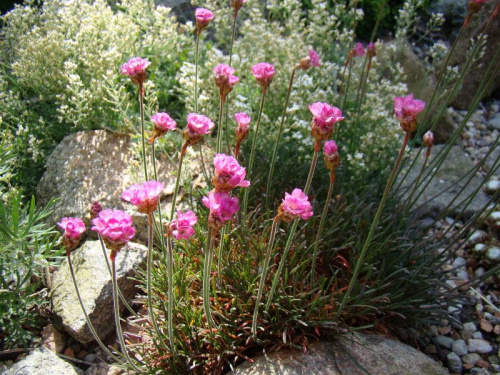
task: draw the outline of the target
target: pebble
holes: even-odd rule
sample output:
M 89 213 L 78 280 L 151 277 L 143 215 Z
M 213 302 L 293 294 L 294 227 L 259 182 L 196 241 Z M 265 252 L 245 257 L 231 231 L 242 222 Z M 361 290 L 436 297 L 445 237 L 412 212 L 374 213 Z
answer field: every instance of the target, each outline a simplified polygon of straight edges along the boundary
M 453 267 L 460 267 L 465 265 L 466 264 L 466 260 L 465 259 L 461 257 L 456 257 L 452 264 Z
M 460 373 L 462 373 L 463 368 L 461 359 L 460 358 L 456 353 L 452 352 L 450 352 L 447 356 L 447 361 L 449 369 L 453 372 Z
M 474 332 L 472 335 L 474 340 L 475 339 L 482 339 L 483 337 L 482 333 L 478 331 Z
M 464 270 L 459 270 L 461 271 L 457 271 L 456 275 L 459 280 L 469 280 L 469 276 L 468 272 Z
M 463 340 L 456 340 L 453 342 L 452 349 L 452 350 L 456 355 L 461 356 L 462 356 L 468 353 L 468 347 L 465 341 Z
M 495 117 L 491 118 L 488 124 L 489 127 L 495 129 L 500 130 L 500 115 L 497 114 Z
M 474 245 L 478 243 L 486 241 L 488 237 L 488 235 L 485 231 L 481 230 L 477 230 L 473 232 L 473 234 L 469 237 L 468 242 L 468 243 Z
M 479 339 L 470 339 L 468 343 L 468 348 L 469 352 L 474 353 L 489 353 L 493 351 L 492 347 L 487 341 Z
M 463 325 L 463 329 L 468 332 L 473 333 L 477 330 L 477 329 L 476 325 L 472 322 L 468 322 Z
M 486 257 L 488 260 L 496 262 L 500 260 L 500 248 L 495 246 L 489 248 L 486 253 Z
M 453 341 L 453 339 L 452 338 L 441 335 L 439 335 L 435 337 L 434 340 L 436 344 L 447 349 L 452 349 Z
M 488 248 L 487 247 L 486 245 L 482 243 L 479 243 L 475 245 L 473 249 L 475 253 L 481 254 L 486 252 Z
M 490 322 L 485 319 L 481 319 L 480 324 L 480 329 L 487 333 L 491 333 L 493 330 L 493 326 Z
M 481 357 L 479 354 L 475 353 L 471 353 L 464 355 L 462 358 L 463 363 L 474 365 L 477 364 L 475 363 L 481 359 Z
M 491 195 L 492 195 L 499 190 L 500 190 L 500 181 L 498 180 L 489 180 L 484 186 L 485 192 Z

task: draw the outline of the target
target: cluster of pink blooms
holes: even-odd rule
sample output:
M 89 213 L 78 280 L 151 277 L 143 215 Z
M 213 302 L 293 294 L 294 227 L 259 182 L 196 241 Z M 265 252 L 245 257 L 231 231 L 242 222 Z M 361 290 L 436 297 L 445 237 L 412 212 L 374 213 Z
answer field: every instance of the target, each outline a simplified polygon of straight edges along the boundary
M 209 10 L 204 8 L 198 8 L 195 10 L 195 14 L 196 26 L 198 34 L 204 29 L 207 27 L 210 22 L 214 17 L 214 13 Z
M 234 153 L 235 157 L 238 157 L 239 152 L 241 144 L 248 136 L 249 132 L 250 126 L 249 126 L 251 119 L 246 113 L 242 112 L 241 113 L 237 113 L 233 116 L 238 124 L 235 131 L 236 141 L 235 149 Z
M 167 113 L 163 112 L 159 112 L 154 115 L 150 117 L 150 118 L 154 125 L 154 136 L 149 140 L 150 144 L 155 139 L 164 135 L 167 131 L 172 130 L 176 130 L 177 124 Z
M 219 86 L 221 99 L 224 100 L 228 94 L 232 91 L 234 85 L 239 81 L 238 77 L 232 74 L 236 71 L 227 64 L 218 64 L 214 69 L 214 77 L 216 85 Z
M 127 242 L 134 237 L 135 233 L 131 216 L 125 211 L 108 209 L 100 212 L 97 217 L 92 220 L 93 227 L 91 229 L 98 232 L 102 237 L 108 248 L 112 250 L 111 257 L 112 259 L 121 248 L 126 245 Z
M 324 160 L 326 166 L 329 170 L 333 171 L 338 167 L 340 163 L 340 159 L 338 155 L 338 147 L 335 141 L 331 140 L 327 141 L 325 141 L 323 150 Z
M 77 246 L 80 240 L 82 234 L 86 231 L 86 226 L 80 218 L 64 217 L 58 225 L 60 227 L 64 230 L 63 239 L 63 243 L 65 247 L 68 254 Z
M 235 17 L 243 5 L 247 0 L 231 0 L 231 5 L 235 12 Z
M 214 123 L 207 117 L 203 115 L 194 113 L 190 113 L 187 117 L 187 127 L 183 133 L 183 137 L 187 145 L 194 145 L 200 142 L 203 135 L 208 134 L 214 127 Z
M 318 53 L 314 50 L 309 50 L 308 52 L 308 56 L 300 60 L 299 65 L 303 70 L 307 70 L 311 67 L 317 67 L 321 66 L 320 59 Z
M 328 139 L 331 135 L 333 130 L 334 124 L 344 119 L 342 112 L 339 108 L 331 106 L 326 103 L 316 102 L 310 105 L 309 104 L 309 109 L 313 116 L 312 124 L 311 129 L 311 134 L 317 142 Z
M 251 68 L 253 74 L 259 84 L 263 89 L 267 89 L 271 82 L 275 74 L 275 69 L 273 65 L 265 62 L 262 62 L 255 65 Z
M 170 222 L 166 227 L 167 233 L 165 236 L 167 237 L 171 235 L 177 240 L 184 239 L 189 239 L 195 232 L 193 226 L 197 223 L 198 219 L 196 215 L 192 210 L 189 210 L 184 213 L 177 211 L 177 219 Z
M 230 220 L 233 216 L 239 209 L 239 203 L 237 197 L 231 197 L 228 192 L 222 191 L 218 191 L 214 190 L 209 192 L 207 197 L 203 197 L 202 201 L 205 206 L 210 210 L 209 219 L 209 225 L 213 228 L 217 230 L 221 228 L 226 221 Z
M 305 220 L 309 219 L 313 214 L 312 210 L 312 206 L 306 194 L 300 189 L 297 188 L 292 191 L 293 194 L 285 193 L 285 197 L 282 202 L 278 209 L 278 214 L 276 218 L 288 222 L 298 218 L 301 218 Z
M 159 199 L 161 193 L 164 188 L 164 184 L 160 182 L 156 181 L 147 181 L 141 184 L 135 184 L 133 185 L 122 193 L 122 199 L 129 202 L 138 207 L 138 211 L 141 213 L 150 214 L 155 211 L 158 205 Z
M 150 64 L 149 60 L 138 57 L 135 57 L 128 60 L 128 62 L 124 63 L 121 68 L 121 74 L 128 75 L 134 84 L 141 85 L 145 82 L 146 78 L 146 69 Z
M 213 160 L 215 168 L 215 172 L 212 181 L 217 191 L 229 191 L 234 188 L 239 187 L 248 187 L 251 181 L 245 180 L 246 172 L 245 168 L 240 166 L 237 160 L 232 156 L 221 154 L 216 154 Z
M 413 93 L 405 97 L 394 97 L 394 111 L 396 118 L 400 121 L 400 125 L 402 129 L 406 132 L 412 132 L 416 129 L 417 123 L 416 116 L 425 109 L 425 102 L 413 98 Z

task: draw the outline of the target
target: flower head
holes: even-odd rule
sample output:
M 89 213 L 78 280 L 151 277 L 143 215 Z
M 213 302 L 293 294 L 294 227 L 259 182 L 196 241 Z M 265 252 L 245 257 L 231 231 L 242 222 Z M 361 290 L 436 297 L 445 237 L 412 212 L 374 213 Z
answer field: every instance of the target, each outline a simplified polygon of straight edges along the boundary
M 220 94 L 222 99 L 224 99 L 228 93 L 232 91 L 234 85 L 239 81 L 238 77 L 232 74 L 236 71 L 227 64 L 218 64 L 214 69 L 214 76 L 216 85 L 220 88 Z
M 96 201 L 94 201 L 91 206 L 90 213 L 90 218 L 93 219 L 98 216 L 99 212 L 103 211 L 102 210 L 102 206 Z
M 138 85 L 142 85 L 146 79 L 146 69 L 150 64 L 149 60 L 138 57 L 135 57 L 128 60 L 128 62 L 124 63 L 121 68 L 121 73 L 129 76 L 133 83 Z
M 63 239 L 63 243 L 66 249 L 67 253 L 70 253 L 78 244 L 80 240 L 82 234 L 86 231 L 86 226 L 80 218 L 64 217 L 66 218 L 62 218 L 61 222 L 56 224 L 64 230 Z
M 367 47 L 366 52 L 368 56 L 370 59 L 376 56 L 377 55 L 376 48 L 375 44 L 372 42 L 370 42 Z
M 160 182 L 156 181 L 147 181 L 142 184 L 135 184 L 133 185 L 122 193 L 122 199 L 131 203 L 137 206 L 140 213 L 150 214 L 155 211 L 158 205 L 159 197 L 161 193 L 164 188 L 164 184 Z
M 235 13 L 236 13 L 240 10 L 242 6 L 247 0 L 231 0 L 231 5 L 235 11 Z
M 425 146 L 430 147 L 434 145 L 434 136 L 433 134 L 430 130 L 426 132 L 423 137 L 423 142 Z
M 159 112 L 154 115 L 150 117 L 150 118 L 154 125 L 154 133 L 153 137 L 149 140 L 150 144 L 155 139 L 162 136 L 169 130 L 175 130 L 177 126 L 176 122 L 165 112 Z
M 236 140 L 240 142 L 244 140 L 248 135 L 250 126 L 249 126 L 251 119 L 246 113 L 242 112 L 241 113 L 237 113 L 233 116 L 237 122 L 236 135 Z
M 187 126 L 183 134 L 184 139 L 188 145 L 194 145 L 200 142 L 203 135 L 210 133 L 211 129 L 214 127 L 214 123 L 207 117 L 203 115 L 194 113 L 190 113 L 187 117 Z
M 246 175 L 246 171 L 245 168 L 241 167 L 238 162 L 234 157 L 223 154 L 216 154 L 213 160 L 215 168 L 215 172 L 212 181 L 215 187 L 216 191 L 228 191 L 236 187 L 247 187 L 250 185 L 250 181 L 244 179 Z
M 173 235 L 176 240 L 185 239 L 189 239 L 195 232 L 193 226 L 197 223 L 198 219 L 196 215 L 192 210 L 189 210 L 184 213 L 177 211 L 177 219 L 170 222 L 167 226 L 167 233 L 165 236 Z
M 297 188 L 292 191 L 292 194 L 285 193 L 285 197 L 282 202 L 278 209 L 278 217 L 284 221 L 289 222 L 300 217 L 305 220 L 309 219 L 313 214 L 312 207 L 306 194 L 300 189 Z
M 425 109 L 425 102 L 418 100 L 413 99 L 413 93 L 405 97 L 394 97 L 394 112 L 396 117 L 400 122 L 401 128 L 406 132 L 413 132 L 417 125 L 416 116 Z
M 93 227 L 91 229 L 98 232 L 103 238 L 108 247 L 115 252 L 119 251 L 135 234 L 135 229 L 133 225 L 131 216 L 124 211 L 107 209 L 100 212 L 97 218 L 92 220 Z
M 308 56 L 300 60 L 299 65 L 303 70 L 306 70 L 313 66 L 316 67 L 322 66 L 321 65 L 318 53 L 314 50 L 309 50 L 308 55 Z
M 363 56 L 365 54 L 365 50 L 362 43 L 358 42 L 355 47 L 354 47 L 352 51 L 354 56 Z
M 273 65 L 265 62 L 262 62 L 252 66 L 251 70 L 254 76 L 260 85 L 265 89 L 269 86 L 273 78 L 275 73 L 275 69 Z
M 338 147 L 335 141 L 331 140 L 327 141 L 325 141 L 324 146 L 323 152 L 325 165 L 326 165 L 327 169 L 331 170 L 331 171 L 337 168 L 340 162 L 340 159 L 338 153 Z
M 207 27 L 210 22 L 214 17 L 214 13 L 209 10 L 205 8 L 198 8 L 195 10 L 196 28 L 198 29 L 198 33 L 199 33 L 204 29 Z
M 311 135 L 318 141 L 324 140 L 329 138 L 333 130 L 334 124 L 344 119 L 342 112 L 339 108 L 331 106 L 326 103 L 317 102 L 310 105 L 309 108 L 313 116 Z
M 239 210 L 239 203 L 237 197 L 231 197 L 227 192 L 221 191 L 210 191 L 207 197 L 203 197 L 202 201 L 205 206 L 210 209 L 209 221 L 209 225 L 213 228 L 217 230 L 221 228 L 226 221 L 230 220 L 235 213 Z

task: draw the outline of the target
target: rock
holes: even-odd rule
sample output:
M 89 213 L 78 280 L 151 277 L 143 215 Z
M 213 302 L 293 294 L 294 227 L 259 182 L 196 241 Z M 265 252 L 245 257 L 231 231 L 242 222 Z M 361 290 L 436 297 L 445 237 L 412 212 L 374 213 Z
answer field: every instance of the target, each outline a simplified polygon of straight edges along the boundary
M 452 347 L 452 351 L 459 356 L 462 356 L 468 353 L 468 348 L 466 342 L 463 340 L 456 340 L 455 342 L 454 340 Z
M 461 212 L 464 207 L 463 201 L 481 185 L 482 179 L 478 176 L 473 177 L 458 197 L 456 196 L 464 186 L 468 179 L 463 179 L 464 172 L 471 170 L 474 167 L 472 162 L 460 146 L 453 146 L 446 158 L 430 183 L 419 197 L 417 201 L 412 208 L 417 212 L 419 217 L 426 216 L 436 216 L 440 213 L 452 202 L 454 202 L 449 209 L 452 213 L 457 214 Z M 423 153 L 422 153 L 402 184 L 401 191 L 404 192 L 403 199 L 408 197 L 413 188 L 413 183 L 421 171 L 423 160 Z M 467 217 L 482 209 L 487 204 L 489 200 L 486 194 L 481 190 L 474 198 L 465 210 L 464 215 Z M 442 151 L 445 146 L 436 144 L 433 148 L 428 164 L 432 163 L 436 155 Z M 401 177 L 406 175 L 406 170 L 411 163 L 407 163 L 399 175 Z M 416 157 L 417 150 L 411 150 L 410 160 Z M 421 189 L 426 184 L 421 184 L 421 188 L 417 192 L 414 197 L 421 193 Z
M 486 241 L 488 239 L 488 235 L 485 231 L 479 230 L 475 230 L 472 234 L 467 241 L 467 244 L 472 245 L 478 244 L 478 243 Z M 481 249 L 480 251 L 485 251 Z
M 97 365 L 93 365 L 86 370 L 88 371 L 85 371 L 84 375 L 120 375 L 125 373 L 125 371 L 117 367 L 104 363 L 101 363 Z
M 50 350 L 46 348 L 38 348 L 33 351 L 26 357 L 1 374 L 6 375 L 45 375 L 49 374 L 58 375 L 77 375 L 78 373 L 73 366 L 61 359 L 54 353 Z
M 42 334 L 42 345 L 46 348 L 56 353 L 61 353 L 64 351 L 66 344 L 66 335 L 58 330 L 51 324 L 49 324 L 43 329 Z
M 490 353 L 493 349 L 489 343 L 487 341 L 479 339 L 470 339 L 468 342 L 468 346 L 469 352 L 474 353 Z
M 486 253 L 486 257 L 489 261 L 494 262 L 498 262 L 500 259 L 500 248 L 495 246 L 493 246 L 488 249 Z
M 481 356 L 479 354 L 475 353 L 470 353 L 468 354 L 463 356 L 462 359 L 463 363 L 474 365 L 481 359 Z
M 146 243 L 147 233 L 147 222 L 146 215 L 137 213 L 136 207 L 121 199 L 121 193 L 135 183 L 142 183 L 144 179 L 142 165 L 133 147 L 133 143 L 129 135 L 117 134 L 102 130 L 95 131 L 83 131 L 71 134 L 65 137 L 48 158 L 46 165 L 46 170 L 36 190 L 37 204 L 43 206 L 52 198 L 59 198 L 54 207 L 54 211 L 49 220 L 53 223 L 57 223 L 63 217 L 81 217 L 89 224 L 89 210 L 93 201 L 98 201 L 104 209 L 109 208 L 126 210 L 132 215 L 137 231 L 136 242 Z M 166 187 L 160 199 L 163 212 L 170 212 L 171 202 L 175 181 L 174 174 L 178 167 L 165 159 L 161 157 L 157 159 L 158 180 L 164 183 Z M 193 148 L 189 148 L 183 166 L 183 176 L 193 177 L 193 187 L 206 186 L 201 171 L 201 164 L 197 164 L 199 159 Z M 178 203 L 185 193 L 181 191 L 178 196 Z M 153 166 L 149 166 L 150 174 Z
M 449 349 L 452 349 L 453 341 L 453 339 L 452 338 L 440 335 L 439 335 L 434 338 L 436 344 L 437 344 L 442 347 Z
M 500 44 L 500 22 L 491 21 L 486 32 L 488 36 L 484 55 L 480 56 L 476 63 L 482 68 L 478 69 L 470 69 L 464 80 L 460 89 L 453 100 L 452 104 L 455 108 L 467 110 L 468 109 L 475 95 L 478 91 L 484 77 L 492 80 L 491 84 L 486 87 L 480 100 L 489 96 L 500 88 L 500 72 L 497 71 L 495 75 L 493 75 L 495 67 L 487 75 L 486 71 L 494 59 L 494 55 Z M 486 26 L 496 2 L 490 2 L 482 7 L 479 13 L 473 16 L 469 25 L 465 28 L 462 36 L 458 42 L 454 52 L 450 59 L 449 66 L 459 66 L 459 70 L 462 71 L 467 61 L 467 56 L 470 45 L 470 41 L 473 37 L 475 41 Z
M 484 189 L 487 194 L 493 195 L 494 194 L 499 190 L 500 190 L 500 181 L 498 180 L 490 180 L 485 184 Z
M 488 249 L 486 245 L 482 243 L 479 243 L 474 246 L 473 251 L 477 254 L 481 254 L 485 253 L 487 249 Z
M 452 264 L 453 267 L 460 267 L 465 265 L 466 264 L 466 260 L 465 259 L 461 257 L 456 257 Z
M 88 314 L 96 330 L 100 334 L 100 338 L 104 339 L 115 331 L 112 295 L 112 285 L 111 278 L 104 260 L 101 246 L 99 241 L 86 241 L 81 247 L 72 253 L 72 260 L 78 287 Z M 56 272 L 51 293 L 53 307 L 52 311 L 62 322 L 64 329 L 79 342 L 88 343 L 94 340 L 86 321 L 76 295 L 66 258 L 62 263 L 60 269 Z M 136 289 L 135 282 L 130 277 L 134 276 L 137 270 L 144 265 L 147 255 L 147 248 L 138 244 L 130 243 L 119 252 L 116 259 L 118 284 L 124 297 L 129 300 L 135 295 Z
M 464 324 L 463 327 L 464 330 L 472 333 L 477 331 L 477 329 L 476 325 L 472 322 L 468 322 Z
M 455 373 L 462 373 L 463 365 L 462 367 L 462 362 L 460 358 L 456 353 L 452 352 L 450 352 L 447 356 L 447 360 L 448 366 L 451 371 Z
M 480 324 L 480 329 L 487 333 L 491 333 L 493 330 L 493 326 L 490 322 L 485 319 L 481 319 Z
M 431 8 L 433 12 L 443 14 L 445 21 L 443 27 L 443 31 L 448 37 L 453 38 L 457 36 L 458 31 L 462 25 L 464 15 L 467 11 L 467 2 L 464 0 L 456 1 L 458 0 L 438 0 L 432 3 Z
M 495 165 L 496 160 L 499 158 L 500 154 L 500 147 L 496 147 L 491 153 L 488 158 L 487 158 L 483 167 L 483 169 L 487 172 L 489 172 Z M 500 170 L 500 163 L 498 164 L 497 164 L 495 169 L 492 173 L 495 175 L 498 175 Z
M 358 339 L 353 336 L 342 336 L 335 342 L 322 342 L 311 344 L 306 352 L 290 349 L 284 349 L 279 351 L 261 355 L 254 358 L 254 363 L 245 362 L 229 374 L 242 375 L 250 374 L 255 375 L 274 374 L 279 375 L 310 374 L 333 375 L 359 375 L 366 374 L 360 368 L 368 369 L 370 374 L 397 375 L 417 375 L 448 374 L 448 371 L 427 356 L 413 348 L 382 336 L 362 334 Z
M 490 128 L 500 130 L 500 114 L 496 114 L 493 118 L 492 117 L 488 123 L 488 125 Z

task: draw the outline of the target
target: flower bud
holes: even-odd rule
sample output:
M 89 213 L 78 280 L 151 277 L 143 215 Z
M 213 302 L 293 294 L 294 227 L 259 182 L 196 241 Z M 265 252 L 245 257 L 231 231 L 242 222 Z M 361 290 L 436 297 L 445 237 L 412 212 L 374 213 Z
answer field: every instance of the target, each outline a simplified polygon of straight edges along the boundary
M 424 145 L 428 147 L 432 147 L 434 144 L 434 136 L 432 132 L 431 131 L 427 131 L 424 135 L 423 137 L 423 141 Z

